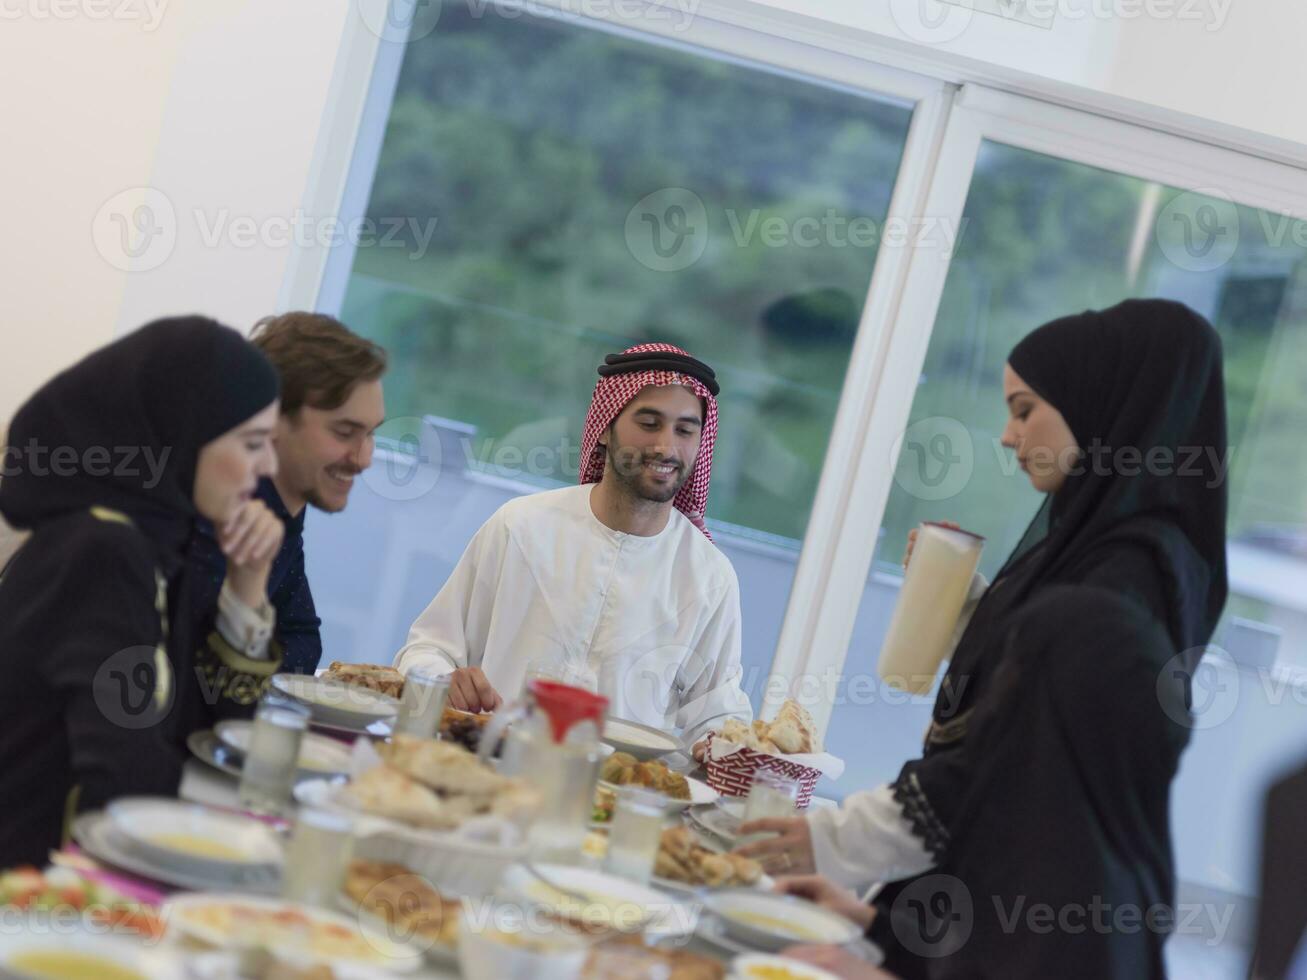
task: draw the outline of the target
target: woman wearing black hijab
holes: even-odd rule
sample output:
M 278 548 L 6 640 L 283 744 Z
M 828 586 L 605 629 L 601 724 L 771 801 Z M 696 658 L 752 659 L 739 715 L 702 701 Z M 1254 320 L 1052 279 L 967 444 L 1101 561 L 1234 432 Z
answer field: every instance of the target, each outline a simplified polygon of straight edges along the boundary
M 1173 873 L 1169 831 L 1169 787 L 1188 737 L 1185 678 L 1169 668 L 1174 658 L 1171 637 L 1140 605 L 1100 587 L 1059 585 L 1042 591 L 1011 618 L 990 690 L 973 715 L 968 749 L 972 777 L 960 799 L 952 842 L 940 866 L 878 910 L 873 931 L 892 937 L 900 974 L 942 980 L 1045 980 L 1144 980 L 1165 977 L 1162 946 L 1172 927 Z M 838 950 L 799 949 L 794 954 L 852 980 L 885 976 Z M 911 967 L 903 967 L 905 949 L 916 957 Z
M 0 492 L 0 511 L 13 526 L 33 532 L 0 579 L 0 794 L 6 809 L 0 824 L 0 866 L 44 862 L 49 848 L 59 845 L 66 818 L 121 794 L 176 792 L 182 758 L 177 745 L 214 692 L 201 690 L 188 599 L 186 548 L 196 513 L 225 524 L 248 502 L 258 478 L 276 470 L 271 438 L 276 415 L 277 377 L 267 359 L 235 331 L 198 316 L 157 321 L 92 354 L 47 383 L 19 410 L 10 428 Z
M 975 774 L 974 756 L 968 751 L 973 714 L 987 699 L 1009 621 L 1044 590 L 1061 585 L 1090 585 L 1108 589 L 1153 618 L 1165 631 L 1182 667 L 1192 673 L 1225 602 L 1226 434 L 1220 341 L 1209 324 L 1182 304 L 1158 300 L 1130 300 L 1109 309 L 1058 319 L 1032 332 L 1011 351 L 1003 383 L 1011 418 L 1003 437 L 1036 487 L 1049 494 L 1025 535 L 978 603 L 956 647 L 938 695 L 922 758 L 908 762 L 891 786 L 850 797 L 840 811 L 745 829 L 780 830 L 781 836 L 751 848 L 756 855 L 780 854 L 785 863 L 768 867 L 838 874 L 855 867 L 870 880 L 911 879 L 944 859 L 956 830 L 960 805 Z M 911 881 L 888 885 L 876 899 L 879 910 L 890 907 Z M 872 928 L 876 939 L 886 945 L 894 962 L 894 937 Z M 915 976 L 912 962 L 896 965 L 906 976 Z

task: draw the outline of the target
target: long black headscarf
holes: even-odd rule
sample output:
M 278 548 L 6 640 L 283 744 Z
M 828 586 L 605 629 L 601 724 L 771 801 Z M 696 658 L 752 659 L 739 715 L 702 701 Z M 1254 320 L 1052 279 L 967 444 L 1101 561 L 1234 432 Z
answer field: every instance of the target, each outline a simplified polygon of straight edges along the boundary
M 1011 619 L 990 695 L 977 709 L 968 749 L 973 775 L 955 820 L 953 843 L 940 867 L 900 894 L 876 932 L 893 932 L 896 966 L 905 976 L 972 980 L 993 977 L 1081 980 L 1161 980 L 1165 975 L 1161 949 L 1173 926 L 1174 872 L 1170 833 L 1169 792 L 1188 734 L 1184 684 L 1167 666 L 1174 654 L 1168 632 L 1137 604 L 1096 586 L 1057 586 L 1043 591 Z
M 1228 456 L 1221 342 L 1212 326 L 1185 305 L 1165 300 L 1128 300 L 1109 309 L 1056 319 L 1027 335 L 1011 352 L 1008 363 L 1026 384 L 1062 414 L 1083 453 L 1076 471 L 1048 498 L 978 606 L 955 652 L 949 675 L 970 677 L 1001 631 L 1002 621 L 1037 589 L 1061 582 L 1079 582 L 1087 568 L 1115 549 L 1132 548 L 1146 552 L 1160 574 L 1165 595 L 1166 629 L 1192 669 L 1216 626 L 1227 596 L 1226 543 Z M 955 708 L 966 700 L 964 695 L 942 699 Z
M 19 410 L 10 426 L 5 475 L 0 482 L 0 511 L 14 527 L 38 531 L 43 524 L 97 505 L 125 513 L 147 538 L 169 587 L 169 651 L 175 666 L 189 665 L 193 654 L 185 554 L 196 514 L 193 496 L 199 453 L 203 446 L 273 403 L 280 387 L 276 372 L 265 356 L 236 331 L 202 316 L 159 319 L 96 351 L 47 382 Z

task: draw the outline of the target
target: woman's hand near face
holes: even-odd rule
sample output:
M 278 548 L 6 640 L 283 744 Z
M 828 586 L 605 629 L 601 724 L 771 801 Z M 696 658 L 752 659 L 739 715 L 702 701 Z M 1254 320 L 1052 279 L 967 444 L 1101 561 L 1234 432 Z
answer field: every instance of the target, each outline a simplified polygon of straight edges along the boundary
M 267 584 L 273 561 L 281 546 L 285 532 L 284 523 L 260 499 L 253 499 L 246 502 L 231 520 L 216 529 L 219 546 L 227 558 L 227 581 L 239 599 L 251 608 L 260 609 L 267 600 Z
M 906 550 L 902 560 L 902 565 L 905 570 L 908 568 L 913 551 L 914 551 L 919 529 L 914 528 L 909 531 Z M 954 530 L 961 530 L 961 525 L 951 521 L 936 521 L 936 523 Z

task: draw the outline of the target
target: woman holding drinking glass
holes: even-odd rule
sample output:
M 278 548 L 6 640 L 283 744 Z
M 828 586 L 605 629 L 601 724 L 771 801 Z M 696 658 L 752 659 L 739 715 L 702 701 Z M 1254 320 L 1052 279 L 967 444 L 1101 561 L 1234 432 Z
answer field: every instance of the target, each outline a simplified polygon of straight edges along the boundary
M 817 872 L 844 886 L 859 888 L 890 880 L 875 900 L 878 921 L 917 877 L 939 866 L 964 828 L 963 808 L 985 748 L 975 744 L 974 722 L 994 696 L 994 678 L 1012 622 L 1049 590 L 1075 584 L 1110 590 L 1164 631 L 1178 671 L 1191 675 L 1218 621 L 1226 596 L 1225 542 L 1227 454 L 1221 344 L 1210 324 L 1181 304 L 1158 300 L 1130 300 L 1109 309 L 1057 319 L 1032 332 L 1011 351 L 1003 387 L 1010 417 L 1002 439 L 1046 501 L 965 624 L 938 695 L 922 758 L 907 762 L 894 784 L 851 795 L 840 809 L 741 829 L 779 831 L 776 837 L 744 849 L 777 871 Z M 906 977 L 925 976 L 921 960 L 872 923 L 872 935 L 886 947 L 891 966 Z M 1169 852 L 1158 876 L 1168 901 L 1171 892 Z M 1137 801 L 1125 796 L 1118 805 L 1131 808 Z M 1056 833 L 1042 842 L 1056 851 Z M 1152 827 L 1168 841 L 1168 826 Z
M 10 428 L 0 499 L 0 511 L 11 525 L 32 532 L 0 580 L 0 718 L 0 796 L 7 808 L 0 826 L 0 866 L 44 863 L 72 814 L 128 793 L 175 793 L 182 761 L 179 745 L 207 704 L 212 707 L 244 673 L 275 673 L 276 655 L 258 663 L 235 655 L 217 634 L 200 645 L 189 630 L 186 548 L 197 513 L 227 529 L 226 546 L 245 576 L 239 589 L 256 604 L 260 569 L 275 553 L 281 537 L 261 512 L 249 508 L 257 479 L 276 470 L 271 438 L 277 411 L 277 377 L 267 359 L 235 331 L 198 316 L 156 321 L 94 353 L 45 384 L 19 410 Z

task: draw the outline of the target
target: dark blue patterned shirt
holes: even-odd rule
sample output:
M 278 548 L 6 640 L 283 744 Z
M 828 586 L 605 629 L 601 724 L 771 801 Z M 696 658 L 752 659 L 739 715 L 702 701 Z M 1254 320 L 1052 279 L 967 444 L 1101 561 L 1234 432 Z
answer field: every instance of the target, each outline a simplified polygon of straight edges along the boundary
M 276 612 L 276 637 L 284 649 L 284 672 L 314 673 L 321 657 L 320 619 L 317 615 L 305 569 L 303 530 L 307 506 L 295 517 L 291 516 L 269 478 L 260 481 L 256 494 L 286 525 L 284 541 L 273 562 L 268 583 L 269 599 Z M 226 559 L 219 547 L 213 524 L 200 518 L 191 546 L 191 559 L 195 569 L 192 605 L 198 616 L 199 636 L 203 636 L 213 629 L 218 598 L 226 573 Z

